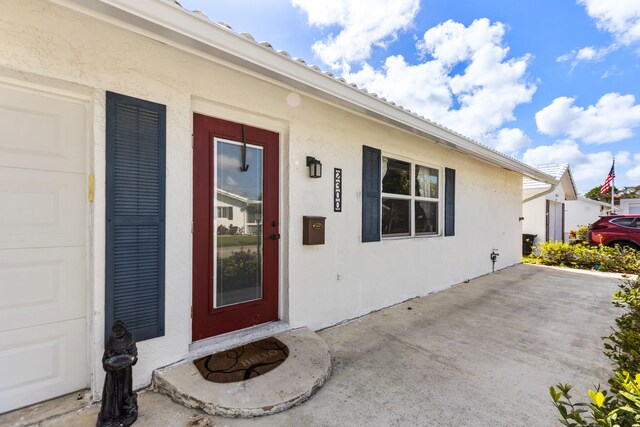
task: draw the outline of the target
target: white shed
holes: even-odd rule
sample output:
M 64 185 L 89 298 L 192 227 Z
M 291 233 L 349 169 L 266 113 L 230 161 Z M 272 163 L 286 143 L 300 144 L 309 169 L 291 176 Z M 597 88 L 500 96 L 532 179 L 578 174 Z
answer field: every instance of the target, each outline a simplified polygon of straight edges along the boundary
M 523 222 L 523 233 L 535 235 L 534 244 L 546 241 L 565 241 L 565 234 L 569 232 L 566 223 L 566 202 L 578 199 L 574 181 L 568 164 L 552 164 L 536 166 L 539 170 L 558 179 L 557 185 L 526 178 L 523 179 L 523 204 L 522 208 Z

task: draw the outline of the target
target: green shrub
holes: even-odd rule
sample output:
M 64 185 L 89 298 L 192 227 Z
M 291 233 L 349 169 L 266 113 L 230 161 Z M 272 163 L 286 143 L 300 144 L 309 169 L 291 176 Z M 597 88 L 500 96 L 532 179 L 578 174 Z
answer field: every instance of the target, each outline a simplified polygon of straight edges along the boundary
M 242 249 L 238 251 L 233 251 L 231 256 L 223 257 L 218 253 L 217 262 L 217 274 L 218 280 L 222 280 L 231 287 L 242 287 L 255 285 L 260 266 L 260 258 L 256 251 L 252 251 Z
M 227 227 L 221 224 L 217 228 L 217 232 L 218 236 L 227 235 L 234 235 L 243 234 L 244 230 L 242 227 L 235 226 L 231 224 Z
M 615 320 L 616 326 L 608 337 L 605 338 L 605 354 L 618 366 L 621 371 L 633 372 L 640 373 L 640 278 L 634 280 L 628 279 L 623 281 L 619 286 L 618 290 L 614 295 L 613 304 L 623 309 L 624 313 Z
M 547 265 L 584 269 L 589 269 L 607 272 L 615 272 L 637 274 L 640 270 L 640 255 L 637 251 L 628 248 L 622 249 L 615 247 L 609 247 L 601 245 L 597 246 L 593 246 L 581 243 L 577 244 L 572 244 L 560 242 L 544 242 L 534 247 L 534 251 L 530 256 L 523 258 L 524 262 Z
M 587 238 L 588 226 L 583 226 L 577 229 L 576 232 L 576 240 L 584 242 L 587 242 Z
M 610 427 L 640 427 L 640 373 L 633 378 L 627 372 L 616 372 L 615 381 L 617 392 L 609 397 L 607 391 L 589 390 L 588 395 L 593 403 L 573 403 L 570 393 L 572 386 L 567 384 L 557 384 L 557 392 L 554 387 L 550 387 L 550 392 L 553 402 L 562 417 L 559 421 L 566 426 L 578 426 L 593 427 L 597 426 Z
M 577 426 L 636 427 L 640 426 L 640 324 L 640 277 L 633 279 L 626 279 L 619 285 L 619 289 L 614 295 L 613 304 L 623 309 L 624 313 L 616 319 L 616 326 L 610 336 L 605 337 L 604 352 L 615 365 L 614 376 L 609 380 L 610 390 L 600 391 L 600 385 L 594 390 L 587 391 L 592 403 L 574 403 L 570 394 L 572 386 L 568 384 L 556 384 L 557 389 L 550 386 L 550 393 L 554 404 L 561 416 L 560 422 L 566 426 Z M 635 373 L 634 377 L 629 373 Z

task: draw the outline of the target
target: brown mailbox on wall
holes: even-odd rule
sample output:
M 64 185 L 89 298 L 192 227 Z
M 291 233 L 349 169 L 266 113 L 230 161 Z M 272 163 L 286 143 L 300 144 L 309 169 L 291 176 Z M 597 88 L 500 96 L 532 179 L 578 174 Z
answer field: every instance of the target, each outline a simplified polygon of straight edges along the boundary
M 313 216 L 303 216 L 303 245 L 317 245 L 325 243 L 325 217 Z

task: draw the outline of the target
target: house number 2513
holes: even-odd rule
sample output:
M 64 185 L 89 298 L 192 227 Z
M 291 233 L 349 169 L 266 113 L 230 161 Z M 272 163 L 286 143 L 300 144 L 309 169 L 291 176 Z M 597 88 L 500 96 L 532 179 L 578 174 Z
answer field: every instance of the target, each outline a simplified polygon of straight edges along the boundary
M 334 212 L 342 212 L 342 169 L 338 168 L 334 168 Z

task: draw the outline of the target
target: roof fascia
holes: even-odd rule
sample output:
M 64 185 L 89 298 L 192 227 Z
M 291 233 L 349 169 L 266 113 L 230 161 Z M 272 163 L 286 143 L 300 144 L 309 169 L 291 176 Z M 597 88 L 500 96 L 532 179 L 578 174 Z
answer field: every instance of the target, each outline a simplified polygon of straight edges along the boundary
M 567 182 L 566 187 L 570 190 L 565 192 L 565 200 L 576 200 L 578 196 L 578 192 L 569 166 L 568 166 L 564 173 L 562 178 Z
M 565 200 L 577 200 L 577 193 L 571 174 L 567 168 L 563 174 L 560 180 L 563 189 L 565 193 Z
M 551 193 L 552 192 L 556 189 L 557 185 L 548 185 L 536 192 L 530 191 L 524 191 L 523 194 L 523 200 L 522 202 L 523 204 Z
M 558 184 L 554 178 L 532 167 L 465 138 L 461 135 L 430 122 L 413 113 L 389 104 L 371 95 L 276 52 L 272 49 L 250 40 L 235 32 L 187 11 L 170 1 L 155 0 L 48 0 L 54 3 L 155 39 L 182 50 L 187 48 L 210 55 L 285 84 L 329 102 L 364 115 L 497 166 L 547 184 Z
M 588 203 L 595 204 L 606 207 L 610 207 L 610 203 L 606 203 L 595 200 L 581 196 L 578 196 L 576 200 L 580 202 L 584 202 Z

